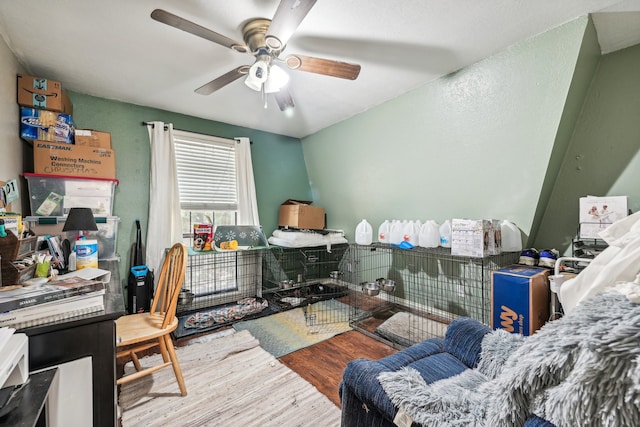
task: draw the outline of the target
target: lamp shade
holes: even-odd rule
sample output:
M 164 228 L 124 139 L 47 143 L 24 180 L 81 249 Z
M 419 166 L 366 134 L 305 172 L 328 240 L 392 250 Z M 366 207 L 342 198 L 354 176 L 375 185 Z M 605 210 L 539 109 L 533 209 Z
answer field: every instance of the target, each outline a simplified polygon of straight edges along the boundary
M 245 80 L 245 84 L 252 89 L 256 91 L 261 91 L 263 83 L 267 80 L 268 76 L 268 63 L 263 60 L 257 60 L 250 68 L 246 79 Z
M 269 69 L 268 77 L 265 83 L 265 93 L 272 93 L 277 92 L 287 84 L 289 80 L 289 76 L 286 72 L 276 65 L 272 64 Z
M 64 224 L 62 231 L 94 231 L 98 230 L 96 222 L 91 208 L 71 208 Z

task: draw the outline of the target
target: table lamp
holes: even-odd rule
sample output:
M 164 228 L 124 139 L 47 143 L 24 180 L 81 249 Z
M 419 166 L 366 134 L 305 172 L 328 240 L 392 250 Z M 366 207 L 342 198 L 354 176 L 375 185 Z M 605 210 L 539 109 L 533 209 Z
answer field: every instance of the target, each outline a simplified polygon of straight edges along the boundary
M 97 231 L 98 228 L 91 208 L 76 207 L 70 209 L 66 219 L 62 230 L 63 232 L 74 231 L 79 231 L 79 239 L 83 237 L 83 232 L 88 231 Z M 64 256 L 64 262 L 65 266 L 69 266 L 69 256 L 71 252 L 71 244 L 69 240 L 65 238 L 62 243 L 62 249 Z

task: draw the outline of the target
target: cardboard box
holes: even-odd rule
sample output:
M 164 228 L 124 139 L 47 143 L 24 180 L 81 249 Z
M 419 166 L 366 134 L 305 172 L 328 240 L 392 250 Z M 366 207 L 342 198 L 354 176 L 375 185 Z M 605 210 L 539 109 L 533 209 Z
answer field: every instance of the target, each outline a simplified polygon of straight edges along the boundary
M 116 179 L 115 155 L 114 151 L 109 149 L 89 147 L 43 141 L 34 141 L 34 169 L 36 174 L 45 174 L 63 176 L 72 176 L 86 178 Z
M 21 107 L 20 137 L 24 139 L 32 141 L 36 140 L 58 142 L 72 144 L 74 135 L 75 126 L 70 115 L 46 110 L 40 110 L 32 108 Z
M 17 101 L 20 106 L 29 107 L 63 113 L 70 115 L 73 113 L 73 107 L 67 93 L 63 88 L 60 82 L 32 76 L 17 74 Z
M 75 134 L 74 141 L 75 139 L 75 145 L 82 146 L 86 146 L 98 148 L 104 148 L 111 149 L 111 134 L 108 132 L 104 132 L 92 130 L 76 129 Z
M 452 225 L 451 248 L 451 254 L 456 256 L 483 257 L 500 254 L 501 252 L 501 229 L 499 221 L 494 220 L 452 219 Z
M 579 230 L 579 238 L 598 238 L 598 233 L 606 228 L 614 222 L 627 216 L 628 214 L 628 200 L 627 196 L 612 196 L 602 197 L 589 196 L 580 198 L 579 203 L 579 221 L 580 225 Z
M 312 201 L 305 201 L 289 199 L 280 205 L 278 225 L 284 227 L 290 227 L 300 229 L 314 229 L 319 230 L 325 228 L 325 212 L 323 208 L 311 206 Z
M 546 323 L 549 318 L 550 296 L 550 288 L 548 282 L 550 270 L 540 267 L 532 267 L 521 265 L 512 265 L 493 272 L 491 281 L 492 293 L 491 325 L 493 329 L 503 329 L 512 333 L 518 333 L 525 336 L 531 335 Z

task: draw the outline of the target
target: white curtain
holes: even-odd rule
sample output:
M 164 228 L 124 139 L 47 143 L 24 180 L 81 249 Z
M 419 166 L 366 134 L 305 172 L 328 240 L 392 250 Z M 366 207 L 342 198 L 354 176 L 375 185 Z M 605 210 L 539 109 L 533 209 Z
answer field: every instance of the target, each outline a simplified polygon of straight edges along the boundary
M 235 138 L 238 143 L 236 149 L 237 180 L 238 192 L 238 225 L 260 225 L 253 171 L 249 138 L 243 137 Z
M 149 212 L 146 245 L 146 265 L 151 269 L 156 271 L 155 278 L 158 278 L 164 255 L 166 249 L 178 242 L 182 242 L 181 217 L 176 165 L 173 137 L 173 125 L 157 121 L 148 123 L 151 156 L 150 177 Z

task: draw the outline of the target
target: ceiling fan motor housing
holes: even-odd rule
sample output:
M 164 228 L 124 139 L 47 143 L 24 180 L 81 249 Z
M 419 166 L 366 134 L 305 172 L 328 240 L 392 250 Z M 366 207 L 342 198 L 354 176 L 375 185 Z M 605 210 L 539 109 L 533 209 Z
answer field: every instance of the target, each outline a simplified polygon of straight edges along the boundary
M 271 20 L 263 18 L 259 18 L 250 21 L 245 24 L 242 31 L 243 33 L 243 39 L 253 54 L 262 54 L 266 55 L 271 54 L 276 56 L 283 50 L 281 44 L 279 48 L 274 49 L 272 43 L 268 45 L 265 35 L 269 28 Z

